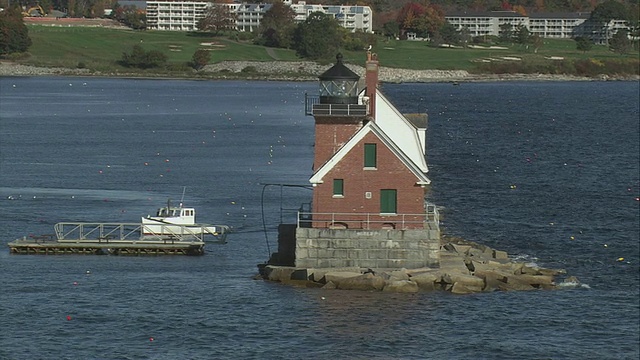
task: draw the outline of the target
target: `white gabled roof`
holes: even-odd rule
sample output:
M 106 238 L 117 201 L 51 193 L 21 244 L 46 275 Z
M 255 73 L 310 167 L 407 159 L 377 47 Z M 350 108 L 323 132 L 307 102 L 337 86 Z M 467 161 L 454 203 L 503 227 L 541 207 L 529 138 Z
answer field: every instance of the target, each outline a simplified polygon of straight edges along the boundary
M 418 129 L 401 113 L 394 107 L 391 103 L 380 91 L 376 89 L 376 97 L 375 122 L 383 131 L 422 172 L 427 173 L 428 169 L 425 157 L 426 153 L 426 144 L 425 133 L 426 129 Z
M 400 146 L 379 127 L 376 122 L 371 121 L 366 124 L 333 155 L 329 160 L 318 169 L 309 180 L 312 184 L 322 183 L 324 176 L 350 152 L 368 133 L 372 133 L 378 137 L 403 163 L 417 178 L 417 183 L 421 185 L 426 185 L 430 184 L 430 180 L 426 176 L 426 172 L 408 156 L 403 151 Z M 426 163 L 423 156 L 424 167 L 426 170 Z

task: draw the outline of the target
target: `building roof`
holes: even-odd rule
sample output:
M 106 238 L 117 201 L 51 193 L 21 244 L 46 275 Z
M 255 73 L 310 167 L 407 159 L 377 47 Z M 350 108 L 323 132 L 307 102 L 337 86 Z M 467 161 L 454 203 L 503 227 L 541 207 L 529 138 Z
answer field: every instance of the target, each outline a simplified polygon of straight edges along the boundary
M 319 76 L 319 80 L 347 80 L 356 81 L 361 77 L 344 65 L 342 61 L 343 56 L 340 52 L 336 56 L 336 64 L 334 65 Z
M 424 148 L 424 136 L 425 128 L 417 128 L 398 111 L 380 91 L 376 89 L 376 112 L 377 116 L 375 121 L 369 121 L 359 130 L 326 162 L 313 174 L 309 181 L 313 183 L 322 183 L 325 175 L 346 156 L 367 134 L 371 133 L 378 137 L 387 147 L 416 177 L 416 183 L 427 186 L 430 182 L 426 175 L 428 168 L 426 164 Z
M 137 9 L 146 9 L 147 3 L 146 1 L 134 0 L 119 0 L 118 3 L 121 6 L 136 6 Z
M 446 13 L 444 17 L 499 17 L 503 18 L 507 17 L 522 18 L 528 17 L 513 11 L 453 11 L 455 12 Z
M 417 167 L 425 174 L 429 171 L 425 158 L 426 152 L 426 120 L 423 127 L 419 127 L 396 109 L 390 101 L 380 91 L 376 89 L 376 99 L 375 104 L 376 108 L 375 112 L 376 116 L 375 122 L 382 130 Z
M 529 18 L 538 19 L 587 19 L 591 16 L 589 12 L 576 12 L 572 13 L 534 13 L 528 14 Z
M 504 18 L 508 17 L 521 18 L 544 19 L 587 19 L 591 16 L 589 12 L 579 12 L 567 13 L 569 12 L 556 13 L 540 12 L 523 15 L 513 11 L 454 11 L 445 14 L 445 18 L 456 17 L 497 18 Z
M 400 149 L 374 122 L 368 122 L 346 143 L 334 155 L 313 174 L 309 181 L 311 184 L 321 183 L 329 171 L 335 167 L 367 134 L 372 133 L 377 136 L 398 159 L 415 175 L 417 179 L 416 183 L 423 185 L 427 185 L 431 182 L 426 176 Z

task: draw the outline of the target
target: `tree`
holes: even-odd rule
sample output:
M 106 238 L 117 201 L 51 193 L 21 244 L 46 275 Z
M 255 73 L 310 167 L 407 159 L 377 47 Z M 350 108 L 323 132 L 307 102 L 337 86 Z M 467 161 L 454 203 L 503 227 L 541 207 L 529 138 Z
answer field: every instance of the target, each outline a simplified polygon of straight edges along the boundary
M 445 24 L 445 14 L 443 10 L 438 5 L 431 4 L 426 7 L 422 18 L 424 19 L 426 30 L 429 35 L 433 35 L 439 31 L 441 27 Z
M 396 38 L 399 36 L 400 30 L 400 26 L 397 21 L 393 21 L 386 22 L 383 26 L 383 31 L 385 36 L 389 37 Z
M 595 7 L 595 8 L 591 13 L 588 22 L 595 24 L 599 29 L 599 36 L 607 40 L 611 39 L 611 32 L 608 24 L 613 20 L 625 20 L 629 19 L 629 15 L 625 6 L 617 1 L 615 0 L 607 0 Z
M 528 29 L 523 25 L 518 25 L 513 36 L 515 42 L 521 45 L 528 45 L 531 41 L 531 35 Z
M 531 36 L 531 42 L 533 45 L 534 49 L 534 53 L 537 53 L 540 48 L 544 45 L 544 42 L 542 38 L 538 34 L 534 34 L 536 35 Z
M 194 52 L 190 65 L 196 70 L 200 70 L 206 66 L 209 62 L 211 58 L 211 56 L 210 51 L 205 50 L 201 49 L 199 49 Z
M 628 19 L 628 15 L 627 10 L 624 5 L 619 2 L 615 0 L 608 0 L 595 7 L 595 9 L 591 13 L 589 19 L 596 22 L 600 24 L 605 24 L 615 19 L 624 20 Z
M 32 43 L 31 39 L 28 34 L 28 29 L 23 21 L 20 7 L 14 6 L 0 12 L 0 55 L 4 55 L 14 53 L 26 52 Z
M 144 69 L 164 66 L 168 59 L 168 55 L 156 50 L 145 51 L 141 45 L 137 44 L 133 46 L 131 53 L 124 52 L 122 55 L 121 64 L 127 67 L 134 67 Z
M 399 23 L 403 33 L 410 32 L 414 32 L 420 37 L 432 36 L 437 33 L 444 24 L 445 23 L 444 12 L 438 5 L 430 4 L 426 7 L 418 3 L 407 3 L 400 11 L 397 18 L 397 22 Z
M 626 29 L 619 29 L 612 37 L 609 42 L 609 46 L 611 50 L 622 55 L 627 54 L 631 48 L 631 43 L 628 37 L 628 33 Z
M 292 45 L 293 37 L 293 33 L 295 29 L 295 12 L 281 1 L 278 0 L 273 3 L 270 9 L 266 11 L 263 18 L 260 23 L 258 43 L 269 47 L 290 48 Z
M 430 38 L 430 42 L 429 40 L 430 46 L 438 48 L 439 47 L 444 43 L 444 41 L 442 36 L 439 31 L 432 36 Z
M 512 9 L 515 12 L 521 15 L 526 16 L 527 16 L 527 13 L 525 7 L 521 5 L 514 5 Z
M 342 44 L 342 29 L 338 22 L 330 15 L 325 14 L 321 12 L 312 12 L 305 21 L 297 25 L 294 34 L 294 48 L 299 56 L 311 59 L 330 59 L 337 53 Z
M 398 14 L 396 22 L 400 24 L 401 29 L 407 30 L 412 28 L 412 24 L 415 19 L 420 17 L 424 14 L 425 10 L 423 6 L 417 3 L 408 3 L 404 5 Z
M 221 4 L 212 4 L 207 10 L 203 18 L 198 21 L 196 26 L 199 31 L 211 31 L 216 35 L 225 30 L 235 29 L 236 15 L 230 11 L 229 7 Z
M 470 42 L 471 43 L 472 42 L 472 38 L 471 33 L 468 27 L 467 28 L 466 26 L 461 28 L 459 32 L 460 42 L 461 42 L 463 47 L 467 48 Z
M 447 44 L 458 44 L 460 41 L 460 33 L 456 30 L 455 26 L 450 23 L 447 21 L 441 28 L 439 32 L 443 42 Z
M 580 36 L 575 38 L 576 44 L 576 49 L 583 52 L 583 54 L 592 49 L 593 45 L 593 43 L 589 38 Z
M 356 51 L 361 51 L 368 48 L 369 45 L 374 46 L 377 42 L 377 38 L 374 34 L 370 33 L 366 33 L 361 30 L 358 30 L 352 33 L 345 29 L 341 27 L 340 29 L 343 35 L 342 40 L 343 48 L 347 50 Z
M 501 25 L 500 24 L 499 39 L 500 41 L 504 43 L 511 42 L 513 39 L 513 26 L 509 23 L 505 23 Z
M 120 6 L 117 2 L 112 10 L 111 17 L 124 25 L 136 30 L 146 29 L 146 17 L 145 13 L 141 11 L 134 5 L 130 5 Z

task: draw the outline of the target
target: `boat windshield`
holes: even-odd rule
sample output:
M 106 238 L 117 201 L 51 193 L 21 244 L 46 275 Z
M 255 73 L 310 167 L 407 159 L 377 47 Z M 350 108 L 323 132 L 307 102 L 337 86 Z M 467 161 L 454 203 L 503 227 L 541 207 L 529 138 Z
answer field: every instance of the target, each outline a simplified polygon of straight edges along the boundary
M 159 208 L 156 215 L 158 217 L 179 217 L 181 214 L 181 209 L 177 208 Z

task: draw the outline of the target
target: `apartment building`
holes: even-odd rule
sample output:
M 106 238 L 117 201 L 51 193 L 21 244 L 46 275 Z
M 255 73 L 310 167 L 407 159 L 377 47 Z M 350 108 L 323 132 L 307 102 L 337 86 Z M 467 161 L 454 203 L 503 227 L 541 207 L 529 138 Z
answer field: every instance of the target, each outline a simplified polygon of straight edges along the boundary
M 588 23 L 590 13 L 537 13 L 526 16 L 512 11 L 497 11 L 493 12 L 458 12 L 445 15 L 445 19 L 459 30 L 466 27 L 472 36 L 500 36 L 501 26 L 505 24 L 511 24 L 514 28 L 521 25 L 526 27 L 531 34 L 544 38 L 569 39 L 578 36 L 586 36 L 590 38 L 596 43 L 606 43 L 611 36 L 620 29 L 629 29 L 624 20 L 613 20 L 605 27 Z
M 206 9 L 215 3 L 202 1 L 163 0 L 165 1 L 146 1 L 147 19 L 147 28 L 154 30 L 185 31 L 195 31 L 197 22 L 205 16 Z M 293 4 L 291 0 L 285 0 L 284 4 L 290 6 L 295 13 L 295 21 L 302 22 L 306 20 L 311 13 L 319 11 L 331 15 L 345 28 L 352 32 L 359 31 L 372 33 L 373 25 L 373 16 L 370 6 L 356 6 L 308 5 L 304 0 Z M 230 11 L 236 15 L 236 30 L 241 31 L 253 31 L 257 30 L 265 13 L 271 8 L 272 4 L 231 3 L 233 4 L 219 4 L 229 7 Z
M 575 29 L 586 21 L 589 17 L 590 13 L 536 13 L 529 16 L 528 28 L 531 33 L 544 38 L 573 38 Z
M 312 12 L 322 12 L 333 16 L 339 23 L 343 27 L 352 32 L 359 31 L 370 33 L 373 31 L 373 14 L 371 8 L 367 6 L 329 5 L 316 5 L 308 4 L 304 1 L 300 1 L 296 4 L 291 4 L 291 1 L 285 1 L 284 3 L 289 5 L 296 14 L 295 19 L 298 22 L 304 22 Z
M 196 30 L 197 20 L 203 18 L 209 3 L 200 1 L 147 1 L 146 4 L 147 29 L 178 31 L 192 31 Z

